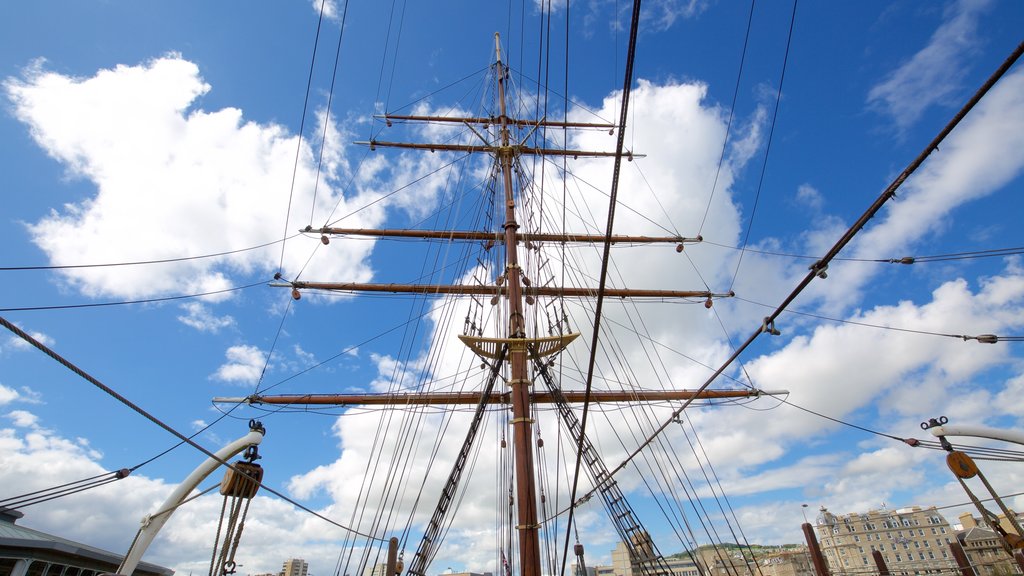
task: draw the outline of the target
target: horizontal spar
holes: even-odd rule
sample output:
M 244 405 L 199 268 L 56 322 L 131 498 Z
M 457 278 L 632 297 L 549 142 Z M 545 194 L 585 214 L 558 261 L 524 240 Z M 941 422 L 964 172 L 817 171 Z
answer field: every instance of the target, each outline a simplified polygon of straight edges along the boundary
M 423 230 L 401 229 L 363 229 L 327 227 L 316 229 L 310 228 L 302 229 L 301 232 L 335 235 L 343 235 L 432 239 L 484 241 L 491 240 L 504 243 L 505 237 L 503 232 Z M 563 242 L 600 243 L 606 240 L 605 235 L 562 233 L 516 233 L 516 240 L 520 242 L 530 241 L 535 242 Z M 674 236 L 613 235 L 610 239 L 611 243 L 694 243 L 703 241 L 701 235 L 695 238 Z
M 481 393 L 475 392 L 438 393 L 368 394 L 319 394 L 230 397 L 213 398 L 213 402 L 228 403 L 305 405 L 333 405 L 337 406 L 360 405 L 474 405 L 480 403 Z M 676 391 L 592 391 L 590 402 L 654 402 L 695 399 L 729 399 L 758 397 L 763 395 L 774 396 L 789 394 L 785 391 L 739 390 L 707 390 L 701 391 L 680 390 Z M 585 392 L 580 390 L 561 392 L 566 401 L 572 403 L 584 403 Z M 552 403 L 556 401 L 552 393 L 537 393 L 530 396 L 534 403 Z M 509 393 L 493 394 L 488 400 L 488 404 L 506 404 L 510 402 Z
M 271 283 L 272 287 L 289 287 L 295 289 L 312 289 L 359 292 L 384 292 L 397 293 L 471 295 L 489 296 L 506 294 L 506 289 L 502 286 L 441 285 L 379 284 L 294 281 L 290 283 Z M 733 297 L 734 293 L 715 293 L 708 291 L 692 291 L 645 289 L 626 289 L 606 288 L 604 292 L 605 297 L 636 298 L 710 298 Z M 522 288 L 523 295 L 532 296 L 579 297 L 597 297 L 597 289 L 591 288 L 531 286 Z
M 469 153 L 484 153 L 499 154 L 506 151 L 521 155 L 537 155 L 577 157 L 614 157 L 619 155 L 615 152 L 591 151 L 550 148 L 539 148 L 522 145 L 497 146 L 491 145 L 467 145 L 431 143 L 433 144 L 382 141 L 371 140 L 354 142 L 355 144 L 369 146 L 372 151 L 377 147 L 383 147 L 438 151 L 459 151 Z M 636 154 L 627 151 L 620 154 L 628 159 L 643 158 L 645 154 Z
M 435 122 L 476 124 L 485 125 L 500 124 L 500 119 L 496 117 L 455 117 L 412 115 L 375 115 L 375 117 L 389 121 Z M 613 130 L 617 125 L 606 123 L 564 122 L 559 121 L 514 119 L 508 117 L 507 124 L 522 126 L 564 127 L 569 128 L 591 128 Z

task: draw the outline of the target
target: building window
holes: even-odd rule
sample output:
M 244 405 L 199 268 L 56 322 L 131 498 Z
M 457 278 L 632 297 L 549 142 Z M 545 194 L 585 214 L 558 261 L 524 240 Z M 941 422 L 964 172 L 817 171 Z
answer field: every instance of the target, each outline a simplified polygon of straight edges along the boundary
M 900 554 L 898 552 L 895 556 L 896 562 L 901 562 L 902 560 L 902 558 Z
M 940 532 L 945 535 L 946 531 L 945 527 L 940 527 Z
M 935 559 L 934 553 L 932 551 L 928 551 L 928 557 L 931 559 Z

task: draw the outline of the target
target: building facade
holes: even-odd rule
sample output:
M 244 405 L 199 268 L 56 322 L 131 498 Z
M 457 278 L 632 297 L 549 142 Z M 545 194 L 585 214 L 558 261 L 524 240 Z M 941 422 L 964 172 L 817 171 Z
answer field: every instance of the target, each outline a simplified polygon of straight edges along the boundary
M 759 568 L 757 572 L 758 576 L 816 576 L 808 549 L 800 548 L 782 550 L 761 556 L 757 560 Z
M 612 563 L 611 567 L 595 566 L 597 576 L 634 576 L 628 548 L 620 541 L 612 552 Z M 700 572 L 691 558 L 687 555 L 678 555 L 664 558 L 665 563 L 671 571 L 673 576 L 701 576 Z
M 876 569 L 872 554 L 876 550 L 880 552 L 891 574 L 904 576 L 943 573 L 956 567 L 949 545 L 956 537 L 951 526 L 934 506 L 927 508 L 913 506 L 892 510 L 872 510 L 866 513 L 834 514 L 822 507 L 816 522 L 818 540 L 831 572 L 837 574 L 872 571 Z
M 294 558 L 284 561 L 281 576 L 307 576 L 308 572 L 308 564 L 305 560 L 297 558 Z
M 756 554 L 751 550 L 746 551 L 736 546 L 701 546 L 695 552 L 677 554 L 662 558 L 673 576 L 815 576 L 810 556 L 805 547 L 765 550 L 759 547 L 760 552 Z M 588 574 L 592 571 L 594 576 L 634 576 L 628 549 L 621 541 L 612 552 L 612 566 L 588 566 Z

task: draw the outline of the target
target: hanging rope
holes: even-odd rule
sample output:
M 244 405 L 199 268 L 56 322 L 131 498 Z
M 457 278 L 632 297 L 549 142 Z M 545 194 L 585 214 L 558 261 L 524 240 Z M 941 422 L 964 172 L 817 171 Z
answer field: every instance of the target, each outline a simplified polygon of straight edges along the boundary
M 256 493 L 263 475 L 263 468 L 253 461 L 260 458 L 256 446 L 250 446 L 245 453 L 245 461 L 236 462 L 234 469 L 227 469 L 219 490 L 224 496 L 211 559 L 209 576 L 222 576 L 235 573 L 236 569 L 235 555 L 240 542 L 245 520 L 252 500 Z M 225 526 L 225 511 L 228 512 Z M 223 531 L 223 541 L 220 540 Z

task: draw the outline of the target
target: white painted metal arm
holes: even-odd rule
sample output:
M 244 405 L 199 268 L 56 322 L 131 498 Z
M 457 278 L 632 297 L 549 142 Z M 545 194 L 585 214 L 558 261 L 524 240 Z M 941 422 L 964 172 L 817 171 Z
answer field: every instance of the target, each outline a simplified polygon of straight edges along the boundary
M 215 454 L 216 458 L 209 458 L 197 467 L 171 494 L 157 511 L 144 517 L 139 531 L 117 573 L 126 576 L 131 576 L 154 538 L 176 509 L 200 483 L 219 466 L 221 461 L 226 461 L 252 446 L 258 445 L 262 440 L 265 433 L 261 426 L 253 429 L 247 434 L 224 447 Z
M 963 425 L 939 425 L 927 429 L 932 435 L 937 437 L 946 436 L 964 436 L 985 438 L 1004 441 L 1024 445 L 1024 433 L 1019 431 L 998 429 L 979 426 Z

